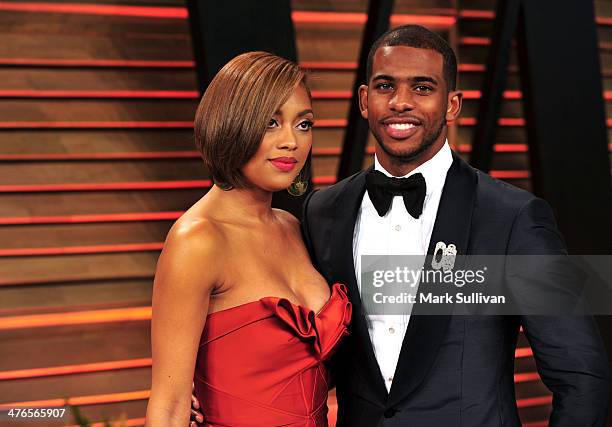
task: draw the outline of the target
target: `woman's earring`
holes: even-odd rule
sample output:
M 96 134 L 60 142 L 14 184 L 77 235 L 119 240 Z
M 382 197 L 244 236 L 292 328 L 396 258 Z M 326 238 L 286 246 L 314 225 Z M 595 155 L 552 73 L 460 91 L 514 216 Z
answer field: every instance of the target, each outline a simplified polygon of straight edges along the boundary
M 307 191 L 308 185 L 308 181 L 301 179 L 301 173 L 296 177 L 292 183 L 287 189 L 287 191 L 290 195 L 298 197 L 303 195 Z
M 291 195 L 297 197 L 301 196 L 306 193 L 309 184 L 310 172 L 310 154 L 307 161 L 307 162 L 299 173 L 294 179 L 290 186 L 287 188 L 287 192 Z
M 228 191 L 233 189 L 234 188 L 233 185 L 229 184 L 230 183 L 219 182 L 214 179 L 213 178 L 213 183 L 222 190 L 224 191 Z

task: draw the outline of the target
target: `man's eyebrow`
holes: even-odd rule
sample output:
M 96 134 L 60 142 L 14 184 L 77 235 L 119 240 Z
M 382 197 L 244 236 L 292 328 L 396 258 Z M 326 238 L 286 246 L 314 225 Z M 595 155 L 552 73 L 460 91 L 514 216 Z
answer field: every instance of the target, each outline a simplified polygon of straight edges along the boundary
M 427 76 L 417 76 L 410 79 L 417 83 L 428 82 L 437 85 L 438 83 L 439 82 L 435 79 L 431 77 Z
M 411 77 L 409 80 L 413 82 L 419 83 L 428 82 L 435 85 L 438 85 L 438 81 L 434 78 L 429 76 L 414 76 L 416 77 Z M 394 81 L 396 80 L 393 76 L 382 74 L 380 74 L 373 77 L 372 81 L 384 80 L 389 81 Z
M 383 74 L 378 74 L 380 75 L 375 75 L 372 79 L 372 81 L 383 80 L 395 81 L 395 78 L 391 76 Z

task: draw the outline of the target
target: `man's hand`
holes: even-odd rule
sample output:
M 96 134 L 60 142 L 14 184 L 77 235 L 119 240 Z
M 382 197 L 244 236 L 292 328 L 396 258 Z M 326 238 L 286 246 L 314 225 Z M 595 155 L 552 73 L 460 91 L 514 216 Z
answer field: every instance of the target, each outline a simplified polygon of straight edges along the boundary
M 195 395 L 194 385 L 192 382 L 191 408 L 191 414 L 189 427 L 196 427 L 205 420 L 204 419 L 203 415 L 200 411 L 200 405 L 198 400 Z

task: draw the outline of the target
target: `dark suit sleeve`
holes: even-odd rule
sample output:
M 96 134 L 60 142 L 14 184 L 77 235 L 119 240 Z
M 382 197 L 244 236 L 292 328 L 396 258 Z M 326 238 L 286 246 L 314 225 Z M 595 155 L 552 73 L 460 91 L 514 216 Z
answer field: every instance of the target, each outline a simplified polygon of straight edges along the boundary
M 553 411 L 550 418 L 550 426 L 604 426 L 607 410 L 608 395 L 610 391 L 610 374 L 605 350 L 596 323 L 591 316 L 568 315 L 564 316 L 525 315 L 521 318 L 524 332 L 533 350 L 538 371 L 544 383 L 553 393 Z M 547 203 L 540 199 L 534 198 L 525 204 L 515 219 L 507 253 L 511 255 L 561 255 L 566 254 L 565 244 L 556 226 L 552 211 Z

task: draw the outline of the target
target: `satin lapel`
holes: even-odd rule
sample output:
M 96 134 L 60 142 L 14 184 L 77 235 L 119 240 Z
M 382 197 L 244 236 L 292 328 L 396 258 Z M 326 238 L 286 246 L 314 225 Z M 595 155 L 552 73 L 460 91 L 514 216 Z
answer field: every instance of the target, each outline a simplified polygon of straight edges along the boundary
M 411 316 L 400 354 L 388 402 L 390 406 L 397 404 L 418 387 L 424 379 L 436 358 L 439 347 L 445 336 L 451 316 L 447 315 L 415 315 Z M 447 174 L 428 250 L 428 255 L 432 255 L 437 242 L 441 241 L 447 244 L 454 243 L 457 248 L 457 255 L 465 255 L 469 241 L 471 218 L 475 200 L 477 177 L 475 171 L 453 152 L 453 162 Z
M 387 392 L 373 349 L 368 330 L 366 319 L 362 312 L 360 293 L 355 275 L 353 255 L 353 239 L 355 224 L 365 191 L 365 178 L 367 171 L 363 171 L 350 182 L 336 201 L 332 229 L 330 234 L 331 242 L 330 266 L 334 281 L 346 283 L 349 297 L 353 305 L 352 333 L 360 351 L 351 356 L 361 359 L 361 366 L 365 367 L 366 372 L 361 373 L 374 386 L 376 395 L 383 403 L 387 396 Z

